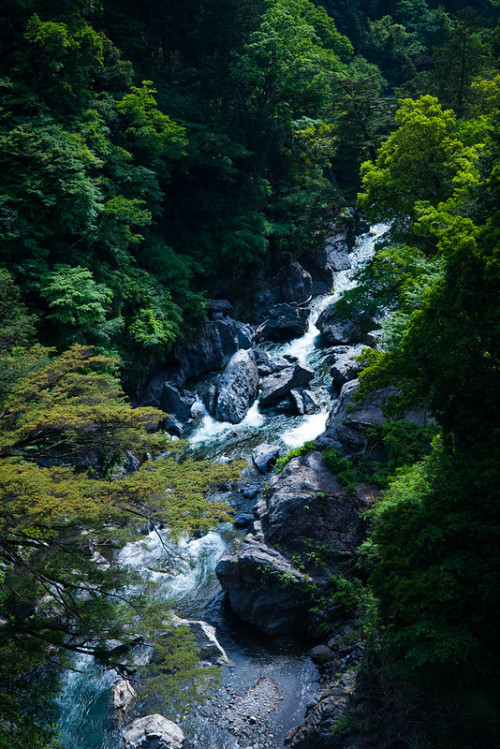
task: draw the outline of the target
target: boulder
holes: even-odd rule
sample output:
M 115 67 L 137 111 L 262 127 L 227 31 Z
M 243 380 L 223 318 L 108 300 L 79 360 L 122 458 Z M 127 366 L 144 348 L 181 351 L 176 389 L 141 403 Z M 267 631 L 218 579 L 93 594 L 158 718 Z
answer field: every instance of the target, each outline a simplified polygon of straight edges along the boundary
M 279 457 L 280 449 L 275 446 L 267 444 L 261 444 L 252 451 L 252 461 L 261 473 L 267 473 L 276 462 Z
M 333 687 L 308 711 L 304 720 L 297 726 L 286 734 L 283 745 L 289 749 L 329 749 L 339 749 L 351 744 L 346 744 L 341 731 L 338 735 L 333 734 L 333 730 L 337 721 L 345 715 L 349 701 L 349 694 L 341 687 Z
M 260 376 L 267 376 L 276 373 L 290 366 L 290 360 L 284 357 L 271 357 L 266 351 L 256 348 L 253 350 L 258 370 Z
M 320 452 L 313 451 L 288 462 L 280 473 L 270 477 L 267 493 L 267 507 L 262 517 L 266 542 L 275 545 L 280 544 L 289 550 L 302 549 L 304 545 L 304 539 L 319 545 L 326 544 L 340 553 L 339 558 L 344 554 L 353 552 L 363 539 L 364 523 L 359 515 L 368 508 L 363 496 L 350 494 L 326 465 Z
M 186 620 L 171 614 L 171 620 L 174 627 L 186 626 L 190 629 L 199 650 L 200 661 L 220 666 L 227 665 L 231 663 L 225 651 L 218 641 L 216 635 L 215 628 L 206 622 L 201 620 Z
M 182 749 L 184 741 L 184 734 L 178 725 L 158 714 L 154 714 L 141 718 L 135 720 L 123 734 L 123 740 L 125 749 Z
M 359 387 L 359 380 L 355 379 L 348 382 L 342 386 L 338 400 L 327 419 L 325 432 L 315 439 L 315 443 L 320 449 L 331 448 L 337 449 L 341 455 L 355 456 L 365 451 L 369 441 L 368 433 L 371 427 L 384 424 L 387 419 L 384 415 L 384 404 L 392 397 L 398 396 L 400 392 L 396 387 L 392 386 L 381 389 L 372 393 L 361 403 L 356 403 L 352 401 L 353 396 Z M 431 420 L 425 408 L 406 411 L 403 418 L 408 421 L 423 425 Z
M 215 416 L 217 404 L 218 390 L 217 385 L 213 384 L 209 384 L 203 391 L 201 395 L 201 399 L 206 408 L 208 412 L 211 416 Z
M 308 578 L 300 572 L 282 555 L 278 551 L 251 539 L 247 539 L 233 552 L 229 550 L 225 552 L 217 564 L 216 573 L 223 588 L 227 593 L 230 604 L 233 610 L 241 619 L 252 624 L 267 634 L 278 635 L 304 631 L 306 627 L 306 618 L 304 614 L 307 600 Z
M 187 422 L 191 417 L 191 408 L 196 399 L 194 395 L 186 390 L 182 395 L 179 391 L 171 382 L 164 382 L 160 400 L 160 408 L 171 416 L 175 417 L 179 422 Z
M 330 293 L 334 284 L 334 275 L 335 269 L 330 261 L 325 247 L 308 253 L 301 258 L 302 265 L 311 275 L 313 280 L 312 295 L 318 294 Z
M 299 307 L 289 303 L 283 303 L 273 306 L 269 311 L 267 323 L 265 329 L 265 335 L 269 340 L 278 341 L 287 340 L 302 336 L 307 330 L 310 313 L 309 309 Z
M 326 308 L 320 315 L 316 324 L 325 339 L 331 345 L 359 343 L 363 340 L 363 334 L 359 321 L 352 320 L 346 321 L 341 318 L 338 313 L 334 304 Z
M 235 424 L 241 422 L 247 413 L 250 406 L 257 397 L 259 380 L 256 362 L 252 351 L 241 349 L 232 356 L 221 377 L 218 384 L 218 392 L 215 416 L 219 421 L 227 421 Z
M 230 316 L 234 309 L 233 305 L 226 299 L 217 299 L 215 300 L 210 300 L 206 307 L 206 313 L 210 319 L 222 319 L 223 317 Z
M 292 402 L 294 408 L 294 412 L 299 415 L 310 414 L 315 413 L 318 409 L 318 404 L 312 392 L 304 388 L 291 389 L 289 396 Z
M 167 417 L 164 422 L 163 429 L 171 435 L 178 437 L 182 437 L 184 428 L 183 424 L 175 417 Z
M 112 692 L 112 704 L 115 709 L 123 711 L 126 710 L 136 695 L 136 693 L 129 681 L 125 679 L 123 679 L 113 685 Z
M 274 375 L 265 378 L 261 395 L 258 403 L 264 408 L 271 407 L 288 394 L 293 389 L 307 384 L 314 378 L 314 370 L 307 366 L 298 363 L 293 367 L 289 367 Z
M 253 525 L 254 518 L 253 514 L 249 513 L 239 513 L 234 519 L 234 529 L 241 530 L 246 529 Z
M 276 303 L 285 302 L 294 302 L 299 304 L 308 300 L 311 295 L 312 285 L 312 277 L 296 260 L 292 260 L 280 270 L 274 280 L 273 287 L 273 295 Z
M 233 354 L 240 349 L 250 349 L 253 341 L 253 330 L 250 326 L 230 318 L 226 317 L 219 320 L 209 321 L 204 325 L 195 340 L 178 344 L 173 352 L 179 366 L 178 379 L 184 381 L 188 379 L 214 370 L 221 369 L 225 366 Z
M 347 382 L 356 379 L 363 366 L 357 359 L 365 347 L 362 343 L 355 346 L 347 348 L 344 353 L 336 357 L 335 361 L 330 370 L 330 374 L 334 383 L 337 387 L 341 387 Z

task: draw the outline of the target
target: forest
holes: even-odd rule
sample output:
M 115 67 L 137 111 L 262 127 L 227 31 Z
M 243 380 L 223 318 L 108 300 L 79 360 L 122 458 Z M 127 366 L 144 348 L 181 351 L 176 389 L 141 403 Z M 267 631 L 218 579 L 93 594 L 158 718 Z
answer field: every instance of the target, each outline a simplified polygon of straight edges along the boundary
M 91 653 L 120 670 L 124 661 L 106 651 L 108 640 L 157 639 L 166 626 L 147 589 L 127 597 L 124 571 L 96 567 L 89 549 L 112 532 L 117 544 L 124 544 L 149 524 L 168 526 L 174 535 L 205 532 L 231 516 L 226 504 L 205 499 L 209 487 L 235 482 L 243 464 L 188 459 L 163 428 L 164 411 L 139 403 L 138 394 L 151 369 L 166 361 L 180 341 L 195 341 L 212 299 L 227 298 L 241 321 L 257 324 L 254 300 L 286 262 L 304 259 L 324 245 L 330 227 L 349 216 L 390 225 L 387 238 L 338 305 L 346 319 L 386 311 L 381 349 L 364 349 L 359 399 L 384 386 L 398 386 L 389 410 L 396 425 L 404 410 L 425 405 L 436 424 L 431 443 L 420 449 L 417 436 L 403 430 L 392 433 L 392 463 L 379 476 L 380 498 L 367 513 L 368 535 L 361 548 L 357 579 L 363 590 L 367 677 L 384 686 L 375 710 L 392 720 L 418 720 L 420 747 L 472 748 L 498 745 L 500 645 L 496 618 L 500 609 L 499 397 L 500 93 L 498 0 L 201 0 L 1 0 L 0 17 L 0 749 L 59 749 L 55 716 L 61 676 L 78 653 Z M 201 687 L 191 640 L 182 627 L 157 644 L 161 688 L 176 711 L 196 700 Z M 352 467 L 349 480 L 362 480 L 362 466 Z M 137 470 L 125 470 L 133 455 Z

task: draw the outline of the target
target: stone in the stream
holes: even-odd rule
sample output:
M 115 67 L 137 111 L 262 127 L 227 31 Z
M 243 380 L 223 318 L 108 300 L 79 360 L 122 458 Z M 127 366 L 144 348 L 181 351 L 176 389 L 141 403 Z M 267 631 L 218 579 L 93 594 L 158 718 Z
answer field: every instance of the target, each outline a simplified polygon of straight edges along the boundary
M 136 695 L 136 693 L 129 681 L 125 679 L 122 679 L 113 686 L 112 691 L 112 702 L 114 709 L 123 711 L 126 710 Z
M 161 409 L 181 422 L 187 422 L 191 417 L 191 408 L 195 400 L 195 396 L 191 393 L 186 392 L 181 394 L 177 388 L 169 382 L 165 381 L 160 399 L 160 407 Z
M 225 651 L 218 641 L 216 635 L 215 628 L 206 622 L 199 620 L 185 620 L 171 613 L 171 620 L 174 627 L 187 626 L 190 630 L 194 638 L 196 644 L 199 650 L 199 656 L 201 661 L 220 666 L 227 665 L 231 663 Z
M 253 351 L 241 349 L 232 356 L 219 381 L 217 403 L 215 413 L 216 418 L 220 421 L 228 421 L 234 424 L 241 422 L 247 413 L 250 406 L 257 397 L 259 377 Z
M 134 720 L 130 726 L 123 734 L 123 740 L 125 749 L 182 749 L 184 742 L 184 733 L 178 725 L 158 714 L 155 714 Z
M 274 306 L 269 310 L 267 324 L 265 330 L 265 335 L 269 340 L 278 341 L 287 340 L 302 336 L 307 330 L 310 313 L 309 309 L 300 307 L 287 303 L 282 303 Z
M 233 611 L 245 621 L 249 622 L 267 634 L 276 635 L 304 631 L 306 624 L 304 613 L 307 601 L 308 578 L 300 572 L 283 556 L 277 550 L 252 540 L 246 540 L 233 552 L 229 550 L 223 554 L 216 567 L 216 574 L 223 588 L 227 593 Z
M 274 445 L 262 444 L 255 448 L 252 452 L 252 461 L 261 473 L 267 473 L 276 462 L 280 454 L 280 449 Z
M 277 374 L 265 378 L 261 395 L 258 403 L 265 409 L 274 405 L 284 397 L 289 394 L 290 390 L 307 384 L 314 378 L 314 370 L 303 364 L 298 363 L 294 366 L 283 370 Z
M 310 414 L 315 413 L 318 409 L 318 404 L 312 392 L 304 388 L 295 388 L 290 391 L 290 398 L 294 407 L 295 412 L 299 415 Z

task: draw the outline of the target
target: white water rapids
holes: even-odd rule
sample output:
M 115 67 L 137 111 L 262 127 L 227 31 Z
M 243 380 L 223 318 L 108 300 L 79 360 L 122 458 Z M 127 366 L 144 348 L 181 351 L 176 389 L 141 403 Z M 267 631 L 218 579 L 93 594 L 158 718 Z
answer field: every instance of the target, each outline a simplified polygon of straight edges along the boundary
M 172 602 L 181 616 L 206 620 L 215 625 L 218 636 L 234 665 L 226 668 L 222 685 L 213 702 L 195 713 L 183 726 L 187 736 L 186 749 L 243 749 L 251 745 L 280 749 L 285 732 L 302 720 L 306 704 L 317 693 L 317 671 L 298 643 L 289 638 L 266 638 L 240 622 L 224 606 L 220 589 L 214 570 L 231 532 L 226 526 L 197 539 L 184 539 L 178 543 L 179 561 L 174 565 L 164 546 L 166 531 L 152 532 L 143 539 L 127 545 L 116 556 L 115 563 L 140 572 L 157 583 L 161 598 Z M 316 437 L 323 431 L 333 401 L 328 374 L 329 352 L 322 348 L 316 322 L 322 310 L 337 299 L 340 293 L 353 286 L 353 271 L 373 254 L 375 241 L 388 227 L 378 224 L 367 234 L 360 237 L 350 257 L 352 269 L 335 273 L 335 293 L 315 298 L 312 303 L 308 330 L 302 337 L 284 344 L 266 344 L 265 348 L 272 355 L 291 355 L 315 369 L 316 376 L 311 384 L 320 405 L 319 413 L 295 417 L 260 413 L 256 402 L 239 425 L 218 422 L 209 415 L 199 400 L 196 405 L 200 415 L 188 438 L 194 454 L 220 458 L 248 455 L 253 447 L 264 442 L 276 444 L 286 451 Z M 109 702 L 111 686 L 119 678 L 89 657 L 81 656 L 75 664 L 78 671 L 69 671 L 65 677 L 65 687 L 59 701 L 61 715 L 58 727 L 64 749 L 121 749 L 119 729 L 110 715 Z M 238 734 L 235 728 L 222 725 L 215 709 L 240 705 L 241 696 L 270 683 L 280 696 L 267 721 L 265 742 L 257 737 L 254 744 Z

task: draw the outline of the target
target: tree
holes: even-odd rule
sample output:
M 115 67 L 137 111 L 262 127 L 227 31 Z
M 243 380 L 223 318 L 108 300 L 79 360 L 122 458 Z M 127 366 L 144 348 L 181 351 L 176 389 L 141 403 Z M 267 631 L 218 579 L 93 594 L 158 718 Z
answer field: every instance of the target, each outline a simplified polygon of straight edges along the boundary
M 175 537 L 182 532 L 208 529 L 228 517 L 224 504 L 205 501 L 205 492 L 214 484 L 234 479 L 238 467 L 180 459 L 178 445 L 170 444 L 157 429 L 165 414 L 152 408 L 132 408 L 125 399 L 115 375 L 116 363 L 107 357 L 95 355 L 89 347 L 74 346 L 65 353 L 33 369 L 16 383 L 4 404 L 0 422 L 0 557 L 2 561 L 0 646 L 4 692 L 0 696 L 1 719 L 9 721 L 14 746 L 21 746 L 30 710 L 12 702 L 23 682 L 25 668 L 41 667 L 46 661 L 65 667 L 68 653 L 93 653 L 110 666 L 123 672 L 128 656 L 110 654 L 106 641 L 118 636 L 127 650 L 140 633 L 143 642 L 153 648 L 155 639 L 163 632 L 163 653 L 175 681 L 190 682 L 198 675 L 195 656 L 175 656 L 176 648 L 192 647 L 186 632 L 168 634 L 168 609 L 158 610 L 150 591 L 125 592 L 132 580 L 130 573 L 112 567 L 105 571 L 92 561 L 93 545 L 111 537 L 116 545 L 129 539 L 147 523 L 164 523 Z M 148 461 L 132 473 L 118 470 L 133 450 L 142 460 L 147 449 L 152 456 L 165 455 Z M 173 711 L 179 700 L 193 698 L 193 690 L 185 692 L 175 690 L 170 694 Z M 16 669 L 8 664 L 12 657 L 20 664 Z

